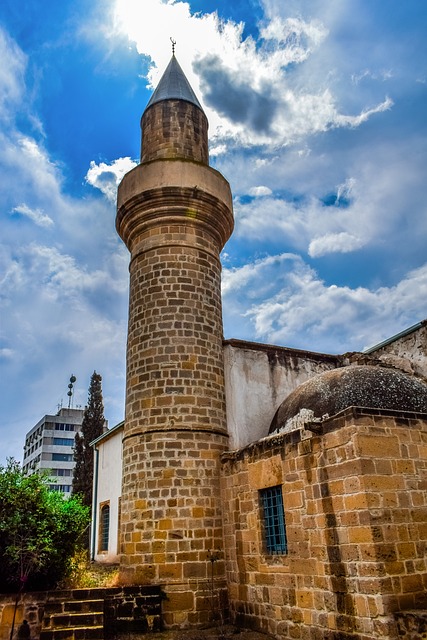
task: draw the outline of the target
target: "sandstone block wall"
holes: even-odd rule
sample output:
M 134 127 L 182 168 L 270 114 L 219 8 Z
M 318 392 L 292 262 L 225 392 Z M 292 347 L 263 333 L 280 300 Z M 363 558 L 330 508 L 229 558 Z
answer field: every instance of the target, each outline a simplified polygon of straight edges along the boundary
M 325 422 L 323 435 L 310 436 L 300 431 L 272 436 L 232 454 L 224 454 L 222 481 L 226 559 L 231 612 L 235 620 L 243 625 L 262 629 L 284 638 L 325 639 L 329 640 L 398 638 L 393 612 L 404 609 L 426 608 L 427 578 L 426 550 L 427 544 L 427 417 L 408 414 L 370 412 L 352 408 Z M 259 489 L 282 485 L 288 546 L 287 555 L 267 555 L 265 551 L 263 525 L 259 496 Z
M 143 117 L 144 145 L 155 153 L 150 163 L 144 154 L 144 163 L 125 176 L 119 189 L 116 228 L 131 252 L 129 320 L 127 354 L 126 412 L 123 443 L 122 532 L 120 577 L 124 584 L 160 584 L 166 593 L 165 622 L 168 626 L 185 626 L 206 623 L 211 615 L 211 581 L 208 556 L 209 550 L 222 547 L 222 522 L 219 484 L 220 456 L 229 446 L 226 426 L 219 254 L 232 231 L 233 221 L 229 185 L 220 174 L 201 163 L 206 157 L 197 154 L 199 136 L 206 137 L 207 128 L 200 130 L 202 112 L 192 105 L 178 104 L 172 118 L 186 114 L 185 126 L 169 129 L 168 121 L 159 122 L 159 135 L 165 137 L 165 150 L 175 140 L 177 153 L 163 155 L 163 142 L 147 129 L 157 110 L 166 108 L 164 103 L 148 108 Z M 217 594 L 224 591 L 224 560 L 216 563 L 214 581 Z
M 150 230 L 143 239 L 145 251 L 133 257 L 131 265 L 127 374 L 127 412 L 126 437 L 142 423 L 150 429 L 182 426 L 225 430 L 224 418 L 225 410 L 222 351 L 222 322 L 220 292 L 220 266 L 218 258 L 212 259 L 212 240 L 193 225 L 169 225 Z
M 208 140 L 207 136 L 208 124 L 207 119 L 202 110 L 193 104 L 185 101 L 170 99 L 153 104 L 145 111 L 141 121 L 142 136 L 141 151 L 141 163 L 161 158 L 173 159 L 178 157 L 197 161 L 208 164 Z

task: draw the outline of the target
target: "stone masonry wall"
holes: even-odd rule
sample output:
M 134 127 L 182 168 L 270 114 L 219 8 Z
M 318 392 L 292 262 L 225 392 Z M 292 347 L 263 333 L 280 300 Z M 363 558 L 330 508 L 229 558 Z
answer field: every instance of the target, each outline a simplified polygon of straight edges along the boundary
M 104 618 L 104 634 L 106 639 L 127 635 L 132 631 L 140 631 L 159 630 L 162 626 L 162 594 L 160 588 L 140 586 L 142 587 L 125 587 L 74 589 L 23 593 L 19 599 L 16 611 L 13 639 L 19 640 L 20 628 L 24 619 L 28 622 L 31 640 L 37 640 L 40 636 L 43 618 L 50 615 L 46 611 L 50 609 L 50 613 L 71 612 L 66 603 L 96 601 L 103 600 Z M 13 622 L 16 594 L 0 594 L 0 640 L 9 640 Z M 90 626 L 86 634 L 80 629 L 80 637 L 92 637 Z M 71 630 L 66 637 L 74 637 Z M 57 635 L 65 636 L 63 631 Z
M 310 437 L 306 432 L 299 431 L 271 436 L 240 451 L 223 455 L 222 491 L 224 508 L 225 555 L 229 587 L 230 608 L 235 622 L 275 634 L 279 637 L 309 640 L 362 640 L 398 638 L 393 612 L 404 609 L 426 608 L 427 578 L 426 552 L 427 537 L 427 417 L 423 415 L 373 412 L 352 408 L 323 423 L 323 434 Z M 258 490 L 275 485 L 282 485 L 288 546 L 288 555 L 266 555 Z
M 170 159 L 185 158 L 208 164 L 208 140 L 207 136 L 208 124 L 207 119 L 202 110 L 193 104 L 182 100 L 166 100 L 154 104 L 145 111 L 141 121 L 142 134 L 141 155 L 141 163 L 162 158 Z
M 122 573 L 129 584 L 162 584 L 167 597 L 163 605 L 164 619 L 166 626 L 206 623 L 210 621 L 210 598 L 211 580 L 209 554 L 210 550 L 222 548 L 222 518 L 220 501 L 219 458 L 226 445 L 226 438 L 220 435 L 207 438 L 205 432 L 177 431 L 173 433 L 156 432 L 130 442 L 124 453 L 125 482 L 135 490 L 130 492 L 132 507 L 124 512 L 122 518 Z M 215 580 L 224 573 L 224 558 L 215 565 Z M 224 590 L 224 581 L 219 578 L 216 588 Z
M 205 245 L 202 249 L 197 227 L 183 224 L 158 227 L 145 241 L 148 249 L 133 258 L 131 265 L 127 373 L 127 418 L 125 438 L 143 422 L 151 428 L 193 427 L 224 430 L 225 403 L 223 373 L 222 326 L 220 291 L 220 260 L 212 258 L 210 237 L 201 238 Z
M 422 378 L 427 379 L 427 320 L 424 320 L 416 330 L 406 333 L 394 340 L 381 345 L 377 348 L 368 350 L 369 353 L 386 363 L 411 373 L 413 373 Z
M 129 320 L 127 354 L 126 410 L 123 443 L 123 468 L 120 578 L 123 584 L 160 584 L 165 592 L 164 619 L 167 626 L 182 627 L 206 623 L 211 615 L 211 579 L 208 574 L 208 550 L 222 547 L 222 518 L 219 486 L 220 456 L 228 447 L 225 401 L 219 254 L 233 229 L 231 193 L 228 184 L 220 174 L 202 163 L 204 150 L 197 151 L 199 137 L 207 138 L 197 119 L 202 111 L 196 108 L 183 129 L 177 128 L 171 138 L 181 150 L 176 155 L 181 158 L 188 150 L 188 162 L 162 155 L 162 142 L 149 139 L 154 133 L 144 129 L 144 143 L 163 159 L 144 162 L 124 177 L 119 189 L 116 227 L 131 253 Z M 224 561 L 215 565 L 215 591 L 225 592 Z M 145 111 L 143 123 L 148 122 L 157 104 Z M 177 104 L 175 118 L 187 109 L 187 105 Z

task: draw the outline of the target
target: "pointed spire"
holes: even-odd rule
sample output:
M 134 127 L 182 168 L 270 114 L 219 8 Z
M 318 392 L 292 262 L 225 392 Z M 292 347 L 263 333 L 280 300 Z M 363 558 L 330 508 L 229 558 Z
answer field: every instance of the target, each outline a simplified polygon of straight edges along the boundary
M 156 103 L 164 100 L 173 99 L 183 100 L 192 103 L 203 111 L 201 106 L 173 52 L 172 57 L 159 83 L 146 107 L 145 111 L 151 106 Z

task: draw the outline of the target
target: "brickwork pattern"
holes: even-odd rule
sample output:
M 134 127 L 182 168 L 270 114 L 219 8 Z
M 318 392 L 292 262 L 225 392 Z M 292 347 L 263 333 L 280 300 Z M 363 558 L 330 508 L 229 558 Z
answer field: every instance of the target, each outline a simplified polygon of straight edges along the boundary
M 380 415 L 352 408 L 325 423 L 323 435 L 306 438 L 301 431 L 273 436 L 233 454 L 224 454 L 222 482 L 226 557 L 231 611 L 237 623 L 258 628 L 285 638 L 360 640 L 398 637 L 393 614 L 396 610 L 426 607 L 427 579 L 426 549 L 427 545 L 427 416 Z M 286 556 L 269 556 L 265 554 L 258 491 L 264 487 L 283 485 L 284 506 L 289 550 Z
M 222 321 L 220 291 L 220 266 L 218 258 L 214 260 L 209 252 L 190 242 L 193 229 L 168 228 L 168 233 L 160 227 L 157 240 L 164 243 L 139 255 L 131 262 L 127 373 L 127 435 L 135 431 L 163 428 L 202 428 L 225 431 L 225 409 L 222 342 Z M 176 236 L 182 239 L 182 245 L 167 243 L 169 236 Z
M 121 526 L 121 581 L 126 584 L 161 584 L 167 596 L 163 607 L 165 624 L 171 627 L 205 624 L 212 621 L 212 599 L 225 594 L 224 559 L 215 562 L 215 576 L 210 575 L 209 550 L 222 548 L 222 515 L 219 484 L 220 456 L 228 447 L 226 420 L 219 254 L 232 231 L 233 221 L 228 183 L 218 173 L 207 166 L 207 121 L 202 111 L 193 105 L 180 101 L 169 100 L 149 107 L 142 119 L 142 165 L 125 177 L 119 195 L 116 227 L 131 253 L 129 320 L 127 353 L 126 413 L 123 443 L 123 480 Z M 168 184 L 168 165 L 175 182 Z
M 179 158 L 184 158 L 208 164 L 208 139 L 207 135 L 208 125 L 207 119 L 203 111 L 193 104 L 180 100 L 166 100 L 154 104 L 145 111 L 141 120 L 142 137 L 141 150 L 141 163 L 162 158 L 170 159 Z
M 219 547 L 222 539 L 221 524 L 221 506 L 219 500 L 219 457 L 226 447 L 227 438 L 210 434 L 208 439 L 205 432 L 179 431 L 172 432 L 153 432 L 142 438 L 130 437 L 125 451 L 124 468 L 124 483 L 133 488 L 127 494 L 128 506 L 124 505 L 122 519 L 124 568 L 134 573 L 132 582 L 163 581 L 181 582 L 185 579 L 207 579 L 208 551 Z M 143 480 L 137 484 L 136 479 Z
M 127 355 L 126 412 L 123 445 L 123 462 L 121 578 L 127 584 L 162 583 L 168 598 L 165 603 L 165 623 L 170 626 L 207 623 L 210 607 L 207 595 L 214 585 L 218 594 L 225 591 L 224 561 L 217 561 L 214 576 L 209 576 L 209 550 L 222 547 L 222 517 L 219 484 L 220 456 L 228 447 L 226 420 L 219 254 L 232 231 L 233 223 L 229 185 L 219 174 L 208 166 L 208 121 L 200 108 L 184 100 L 168 99 L 149 106 L 142 116 L 141 166 L 125 177 L 119 190 L 116 228 L 131 253 L 129 319 Z

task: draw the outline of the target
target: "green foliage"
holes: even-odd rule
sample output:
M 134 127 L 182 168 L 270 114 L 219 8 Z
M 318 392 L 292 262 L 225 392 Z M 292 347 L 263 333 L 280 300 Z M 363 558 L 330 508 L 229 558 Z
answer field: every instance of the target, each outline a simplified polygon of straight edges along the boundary
M 66 575 L 70 568 L 70 561 L 89 522 L 89 512 L 78 497 L 73 497 L 67 500 L 58 492 L 49 491 L 47 476 L 36 474 L 26 476 L 21 469 L 20 464 L 12 459 L 8 459 L 6 467 L 0 466 L 0 584 L 5 590 L 22 589 L 41 589 L 54 587 Z
M 119 570 L 117 566 L 113 565 L 107 565 L 90 562 L 88 558 L 88 552 L 85 550 L 78 550 L 75 554 L 71 562 L 71 570 L 67 578 L 62 587 L 66 589 L 110 587 L 115 587 L 118 583 Z
M 76 434 L 75 440 L 74 453 L 75 467 L 74 472 L 72 489 L 73 495 L 81 495 L 83 503 L 90 508 L 92 504 L 93 460 L 93 449 L 89 444 L 103 433 L 105 421 L 103 409 L 102 386 L 101 388 L 102 377 L 94 371 L 92 375 L 88 395 L 88 405 L 85 410 L 82 425 L 81 434 Z

